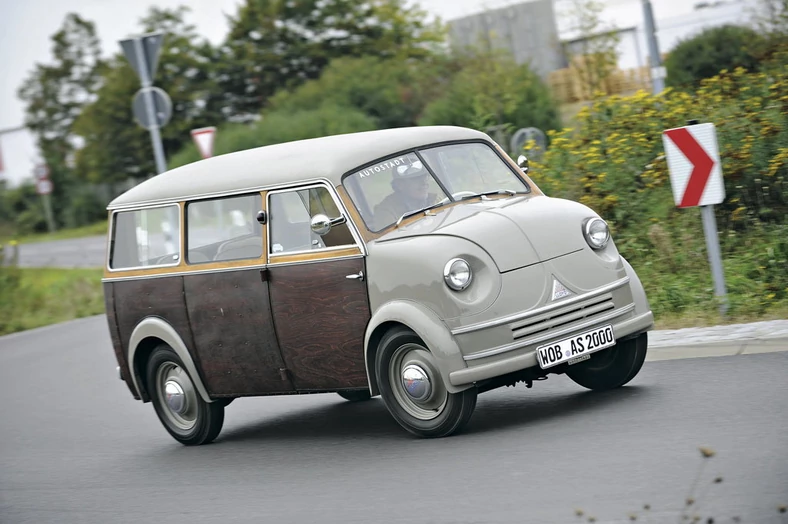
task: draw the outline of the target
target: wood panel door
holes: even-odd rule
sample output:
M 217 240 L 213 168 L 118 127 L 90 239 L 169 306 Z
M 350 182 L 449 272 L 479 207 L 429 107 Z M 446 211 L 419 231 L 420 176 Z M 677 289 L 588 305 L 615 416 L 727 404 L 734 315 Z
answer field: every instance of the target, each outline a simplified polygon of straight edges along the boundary
M 370 312 L 365 280 L 346 278 L 365 271 L 364 258 L 359 256 L 351 258 L 327 258 L 297 263 L 269 264 L 268 269 L 272 311 L 280 348 L 290 376 L 297 390 L 306 391 L 332 390 L 342 388 L 367 387 L 363 342 L 366 327 L 370 318 Z
M 200 360 L 207 389 L 211 394 L 219 396 L 244 396 L 293 391 L 293 385 L 287 376 L 284 363 L 275 334 L 264 267 L 184 275 L 184 291 L 197 354 Z

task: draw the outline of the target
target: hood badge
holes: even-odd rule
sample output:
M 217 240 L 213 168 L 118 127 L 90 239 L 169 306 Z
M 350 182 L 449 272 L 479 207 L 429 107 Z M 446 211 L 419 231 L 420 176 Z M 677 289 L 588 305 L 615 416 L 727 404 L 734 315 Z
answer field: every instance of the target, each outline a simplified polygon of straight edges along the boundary
M 560 299 L 573 294 L 569 289 L 554 276 L 553 277 L 552 300 Z

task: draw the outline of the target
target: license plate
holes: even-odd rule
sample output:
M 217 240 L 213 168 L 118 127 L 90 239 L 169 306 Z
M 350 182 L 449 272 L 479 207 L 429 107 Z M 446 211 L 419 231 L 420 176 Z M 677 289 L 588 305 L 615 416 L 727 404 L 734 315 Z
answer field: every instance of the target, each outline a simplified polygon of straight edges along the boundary
M 567 362 L 574 363 L 586 360 L 591 353 L 610 347 L 616 343 L 612 325 L 607 325 L 571 337 L 540 346 L 536 348 L 537 361 L 542 369 L 558 365 Z

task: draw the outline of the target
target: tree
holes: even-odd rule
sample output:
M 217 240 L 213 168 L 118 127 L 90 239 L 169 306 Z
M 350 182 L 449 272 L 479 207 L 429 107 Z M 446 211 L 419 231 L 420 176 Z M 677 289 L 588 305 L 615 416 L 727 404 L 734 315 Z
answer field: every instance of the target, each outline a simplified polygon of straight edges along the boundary
M 270 97 L 279 89 L 292 89 L 308 80 L 317 78 L 332 59 L 339 57 L 422 57 L 443 40 L 443 29 L 439 22 L 425 24 L 426 14 L 416 7 L 404 8 L 402 0 L 306 0 L 299 2 L 276 0 L 246 0 L 235 17 L 230 17 L 230 32 L 218 58 L 221 91 L 226 94 L 225 115 L 229 119 L 244 120 L 255 119 Z
M 666 86 L 696 88 L 702 79 L 715 76 L 725 69 L 732 71 L 739 66 L 753 72 L 759 66 L 758 52 L 762 44 L 762 38 L 757 32 L 747 27 L 731 25 L 726 25 L 704 29 L 700 33 L 679 42 L 670 53 L 665 62 L 667 73 Z
M 162 9 L 153 7 L 140 21 L 141 32 L 165 31 L 165 37 L 153 83 L 166 91 L 172 100 L 172 116 L 170 122 L 160 130 L 165 154 L 177 152 L 190 139 L 190 129 L 215 124 L 221 121 L 219 91 L 214 78 L 215 49 L 196 34 L 194 27 L 184 20 L 190 8 Z M 117 183 L 132 178 L 144 178 L 157 173 L 149 132 L 141 127 L 134 119 L 131 109 L 132 98 L 140 88 L 139 79 L 124 56 L 119 53 L 111 60 L 95 102 L 83 111 L 76 123 L 76 131 L 84 137 L 85 146 L 77 156 L 80 174 L 89 181 Z
M 69 189 L 73 184 L 73 154 L 77 144 L 73 129 L 75 121 L 85 106 L 95 99 L 95 92 L 100 84 L 105 65 L 100 56 L 100 45 L 93 23 L 82 18 L 78 14 L 70 13 L 65 18 L 63 25 L 51 38 L 53 43 L 52 52 L 54 60 L 52 64 L 36 64 L 34 70 L 19 89 L 18 95 L 26 104 L 25 124 L 36 136 L 39 150 L 50 171 L 50 177 L 54 184 L 53 201 L 67 202 Z M 56 213 L 56 220 L 62 224 L 64 220 L 62 214 Z
M 618 57 L 617 47 L 621 38 L 614 24 L 607 24 L 603 21 L 602 12 L 605 6 L 602 2 L 595 0 L 571 0 L 571 6 L 564 15 L 569 24 L 568 29 L 575 37 L 564 46 L 564 51 L 571 67 L 575 68 L 579 75 L 582 89 L 586 96 L 593 97 L 597 91 L 606 92 L 605 86 L 606 80 L 616 68 Z
M 517 65 L 507 53 L 491 51 L 476 51 L 456 58 L 463 68 L 449 80 L 445 93 L 428 105 L 419 121 L 420 125 L 454 125 L 470 127 L 485 131 L 494 126 L 504 126 L 509 128 L 536 127 L 544 131 L 557 128 L 560 124 L 557 108 L 548 88 L 538 75 L 526 64 Z

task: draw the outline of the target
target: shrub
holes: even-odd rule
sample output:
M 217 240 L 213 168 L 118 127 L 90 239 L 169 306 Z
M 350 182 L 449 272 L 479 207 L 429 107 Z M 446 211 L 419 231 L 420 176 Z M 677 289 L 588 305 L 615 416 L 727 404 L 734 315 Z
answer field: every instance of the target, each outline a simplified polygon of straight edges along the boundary
M 732 25 L 724 25 L 706 29 L 694 36 L 683 40 L 671 51 L 665 62 L 667 73 L 666 85 L 673 87 L 695 87 L 699 85 L 700 80 L 716 76 L 723 70 L 732 70 L 740 67 L 753 72 L 759 64 L 758 55 L 763 40 L 756 31 L 747 27 Z

